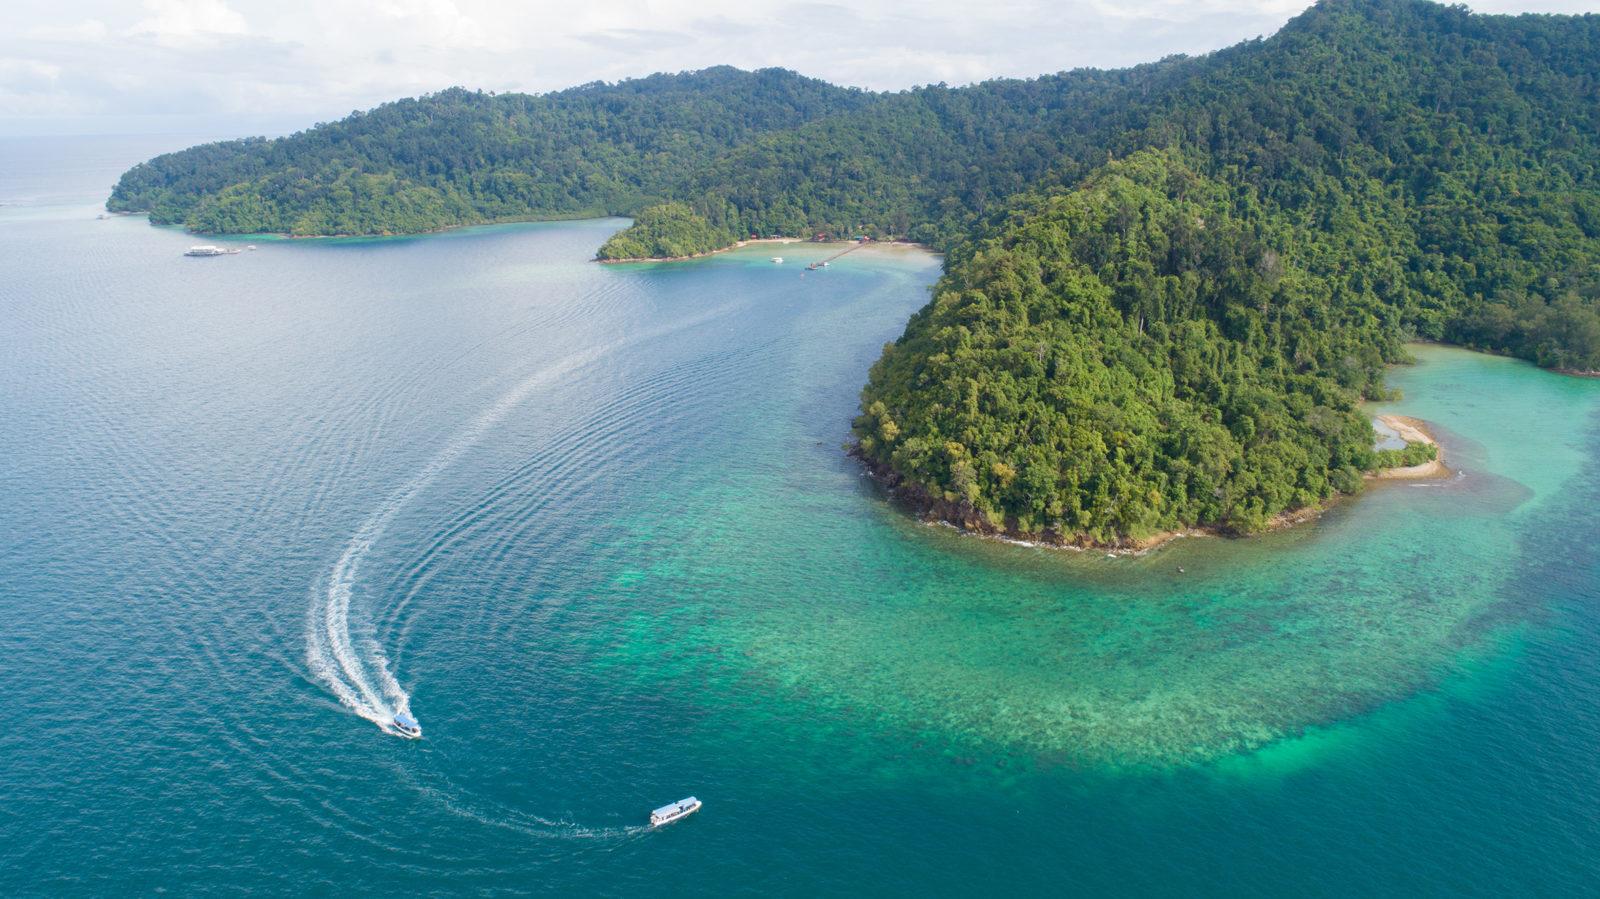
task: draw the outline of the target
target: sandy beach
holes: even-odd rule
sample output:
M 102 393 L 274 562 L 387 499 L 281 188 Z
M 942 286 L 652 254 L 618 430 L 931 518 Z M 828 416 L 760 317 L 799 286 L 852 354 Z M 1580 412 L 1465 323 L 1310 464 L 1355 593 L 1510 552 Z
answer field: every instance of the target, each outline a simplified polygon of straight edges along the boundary
M 1445 465 L 1440 451 L 1439 455 L 1433 460 L 1414 466 L 1381 470 L 1367 476 L 1373 479 L 1386 480 L 1441 478 L 1451 475 L 1451 470 Z M 1438 443 L 1428 431 L 1426 423 L 1418 419 L 1393 414 L 1377 416 L 1378 420 L 1392 429 L 1407 443 L 1424 443 L 1438 447 Z
M 861 243 L 846 239 L 820 241 L 795 237 L 776 237 L 772 238 L 755 238 L 742 240 L 728 246 L 696 254 L 673 257 L 636 257 L 612 259 L 594 259 L 601 264 L 613 264 L 686 261 L 720 254 L 755 245 L 770 244 L 782 245 L 801 244 L 820 246 L 840 246 Z M 934 252 L 922 244 L 901 240 L 867 241 L 862 248 L 916 249 Z

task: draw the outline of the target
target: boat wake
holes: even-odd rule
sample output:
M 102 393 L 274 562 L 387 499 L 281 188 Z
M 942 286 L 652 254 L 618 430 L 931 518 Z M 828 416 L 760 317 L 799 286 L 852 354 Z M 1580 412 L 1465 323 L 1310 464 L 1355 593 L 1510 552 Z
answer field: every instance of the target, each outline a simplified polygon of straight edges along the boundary
M 652 828 L 646 825 L 585 826 L 571 820 L 546 818 L 521 812 L 492 802 L 488 808 L 477 808 L 463 802 L 457 797 L 458 791 L 447 787 L 443 789 L 413 781 L 412 785 L 423 799 L 430 801 L 447 812 L 480 825 L 514 833 L 524 837 L 547 839 L 613 841 L 637 838 L 649 834 Z
M 409 695 L 394 676 L 388 658 L 377 641 L 369 615 L 359 622 L 359 640 L 352 635 L 352 604 L 361 567 L 371 550 L 402 509 L 539 387 L 625 348 L 703 324 L 736 309 L 738 304 L 728 304 L 700 315 L 574 354 L 523 378 L 478 415 L 422 468 L 399 488 L 359 526 L 328 573 L 312 585 L 306 636 L 306 662 L 314 677 L 325 685 L 347 708 L 391 735 L 402 736 L 392 723 L 396 714 L 411 715 Z

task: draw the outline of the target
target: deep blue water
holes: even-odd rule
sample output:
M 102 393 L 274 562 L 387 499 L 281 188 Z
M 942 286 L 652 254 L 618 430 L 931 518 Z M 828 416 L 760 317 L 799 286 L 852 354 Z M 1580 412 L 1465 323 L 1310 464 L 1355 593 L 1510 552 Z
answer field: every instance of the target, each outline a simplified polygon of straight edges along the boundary
M 0 141 L 0 709 L 0 891 L 6 894 L 259 891 L 879 894 L 1538 895 L 1595 892 L 1600 880 L 1600 570 L 1595 547 L 1600 386 L 1509 361 L 1432 348 L 1394 375 L 1405 411 L 1435 423 L 1459 476 L 1443 483 L 1379 486 L 1308 527 L 1249 541 L 1187 540 L 1142 558 L 1106 558 L 970 540 L 899 517 L 839 452 L 866 369 L 926 298 L 938 260 L 911 250 L 862 251 L 802 278 L 817 248 L 749 249 L 678 266 L 601 266 L 586 261 L 619 221 L 500 226 L 407 240 L 257 242 L 258 250 L 215 260 L 182 257 L 195 238 L 133 218 L 95 219 L 99 202 L 125 166 L 188 138 Z M 648 809 L 692 793 L 707 802 L 703 813 L 657 833 L 640 828 Z M 398 740 L 376 724 L 404 706 L 423 723 L 424 740 Z

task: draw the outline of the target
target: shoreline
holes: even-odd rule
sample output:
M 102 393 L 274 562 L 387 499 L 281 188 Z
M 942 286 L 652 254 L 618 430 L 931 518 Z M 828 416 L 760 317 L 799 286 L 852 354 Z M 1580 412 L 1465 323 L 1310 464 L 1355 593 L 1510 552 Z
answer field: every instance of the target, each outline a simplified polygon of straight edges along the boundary
M 1242 534 L 1220 525 L 1198 525 L 1159 532 L 1140 538 L 1122 538 L 1111 542 L 1086 539 L 1083 534 L 1069 535 L 1049 530 L 1036 535 L 1023 535 L 1008 527 L 998 528 L 977 511 L 930 495 L 920 488 L 908 486 L 896 471 L 862 455 L 857 445 L 851 445 L 846 453 L 860 463 L 865 473 L 884 489 L 893 502 L 900 504 L 917 520 L 925 524 L 945 526 L 969 536 L 1027 546 L 1084 551 L 1098 551 L 1117 556 L 1134 556 L 1146 554 L 1181 538 L 1198 537 L 1241 539 L 1291 528 L 1320 518 L 1323 513 L 1354 494 L 1336 494 L 1317 504 L 1277 513 L 1259 534 Z M 1436 458 L 1420 465 L 1369 472 L 1363 476 L 1364 482 L 1447 478 L 1454 473 L 1444 464 L 1441 448 Z M 1410 442 L 1420 442 L 1440 447 L 1424 421 L 1407 416 L 1387 414 L 1375 416 Z
M 738 241 L 728 246 L 693 254 L 669 257 L 631 257 L 607 259 L 594 258 L 590 261 L 602 264 L 649 263 L 662 262 L 677 262 L 703 258 L 743 248 L 750 245 L 775 243 L 782 244 L 805 242 L 800 238 L 752 238 Z
M 1433 460 L 1412 466 L 1379 470 L 1365 475 L 1365 480 L 1397 480 L 1443 478 L 1454 473 L 1444 463 L 1442 449 L 1432 434 L 1427 423 L 1413 417 L 1394 414 L 1376 415 L 1376 419 L 1392 429 L 1408 443 L 1421 443 L 1434 446 L 1437 452 Z
M 1188 537 L 1213 537 L 1238 538 L 1247 537 L 1222 526 L 1199 525 L 1155 533 L 1139 539 L 1125 538 L 1110 542 L 1086 539 L 1082 534 L 1068 535 L 1050 529 L 1035 535 L 1021 534 L 1009 528 L 997 528 L 982 515 L 959 504 L 932 497 L 919 488 L 908 487 L 898 473 L 862 455 L 853 445 L 847 454 L 859 462 L 865 473 L 885 490 L 892 502 L 901 504 L 918 522 L 952 528 L 967 536 L 1029 546 L 1078 551 L 1096 551 L 1114 555 L 1142 555 L 1178 539 Z M 1316 519 L 1343 497 L 1337 495 L 1318 505 L 1280 512 L 1269 523 L 1263 533 L 1281 530 Z
M 588 212 L 544 217 L 513 216 L 445 226 L 417 231 L 334 234 L 296 234 L 284 232 L 213 232 L 191 229 L 181 223 L 159 223 L 149 220 L 150 210 L 112 210 L 102 206 L 107 214 L 113 216 L 143 216 L 152 227 L 173 229 L 189 235 L 221 240 L 245 240 L 253 238 L 288 240 L 350 240 L 383 239 L 432 236 L 472 228 L 503 225 L 590 221 L 612 218 L 630 218 L 630 216 Z M 723 247 L 694 254 L 670 257 L 633 257 L 610 259 L 591 257 L 588 261 L 604 264 L 675 262 L 704 258 L 758 244 L 815 244 L 820 246 L 863 242 L 845 238 L 821 241 L 798 237 L 772 237 L 768 238 L 748 238 Z M 864 241 L 867 245 L 918 249 L 937 255 L 941 252 L 916 241 L 893 238 Z
M 266 238 L 291 241 L 300 240 L 369 240 L 432 236 L 472 228 L 504 225 L 588 221 L 610 218 L 626 218 L 626 216 L 579 214 L 564 216 L 533 218 L 518 216 L 451 225 L 417 231 L 335 234 L 296 234 L 284 232 L 212 232 L 192 229 L 179 222 L 160 223 L 149 220 L 150 210 L 107 210 L 112 216 L 144 216 L 152 227 L 175 229 L 185 234 L 222 240 L 244 240 L 252 238 Z
M 876 240 L 863 242 L 846 239 L 819 241 L 804 238 L 788 237 L 773 238 L 752 238 L 738 241 L 729 246 L 694 254 L 670 257 L 633 257 L 609 259 L 593 258 L 593 262 L 604 265 L 617 264 L 657 263 L 680 262 L 704 258 L 758 244 L 777 244 L 784 245 L 797 243 L 820 246 L 847 244 L 861 244 L 865 247 L 878 246 L 920 249 L 932 253 L 938 252 L 926 246 L 912 241 L 898 240 Z
M 1405 341 L 1410 344 L 1460 349 L 1493 357 L 1523 362 L 1543 370 L 1562 375 L 1583 378 L 1600 378 L 1600 369 L 1547 368 L 1534 361 L 1507 351 L 1461 343 L 1456 343 L 1444 340 L 1419 337 L 1413 337 Z

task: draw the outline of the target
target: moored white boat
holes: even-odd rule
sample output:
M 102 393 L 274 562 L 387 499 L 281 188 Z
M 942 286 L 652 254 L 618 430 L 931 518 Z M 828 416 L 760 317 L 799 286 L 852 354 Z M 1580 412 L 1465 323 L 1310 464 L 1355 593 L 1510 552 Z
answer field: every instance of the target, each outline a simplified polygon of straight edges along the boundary
M 196 245 L 188 249 L 184 255 L 195 257 L 211 257 L 224 255 L 239 254 L 241 251 L 237 249 L 220 247 L 213 245 Z

